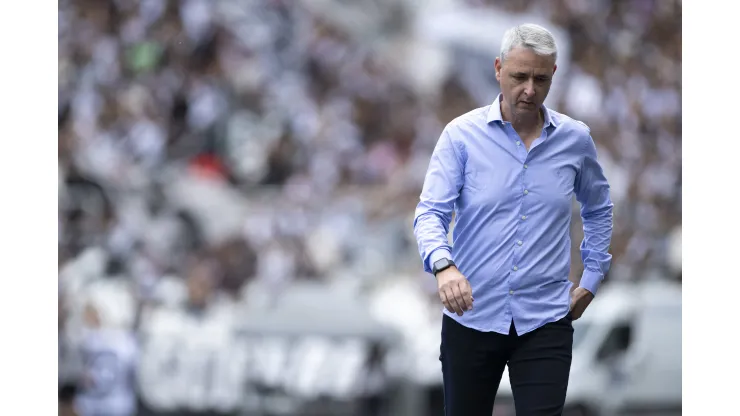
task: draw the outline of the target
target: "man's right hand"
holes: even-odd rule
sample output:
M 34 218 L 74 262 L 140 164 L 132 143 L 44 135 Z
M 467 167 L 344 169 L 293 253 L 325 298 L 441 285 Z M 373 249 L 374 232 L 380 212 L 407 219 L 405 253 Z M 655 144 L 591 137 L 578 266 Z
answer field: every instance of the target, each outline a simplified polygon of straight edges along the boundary
M 466 311 L 472 310 L 473 304 L 472 290 L 468 280 L 455 266 L 452 266 L 436 274 L 438 285 L 438 294 L 442 302 L 447 310 L 460 316 Z

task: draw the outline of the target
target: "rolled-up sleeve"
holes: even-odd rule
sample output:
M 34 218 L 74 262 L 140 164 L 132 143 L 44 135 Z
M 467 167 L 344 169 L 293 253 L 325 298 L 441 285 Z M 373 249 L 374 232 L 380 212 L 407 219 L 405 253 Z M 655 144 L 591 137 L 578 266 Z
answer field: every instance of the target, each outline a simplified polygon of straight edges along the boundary
M 610 187 L 602 169 L 597 159 L 597 153 L 593 138 L 589 136 L 584 145 L 582 164 L 576 179 L 575 189 L 576 197 L 581 206 L 580 211 L 583 223 L 584 238 L 580 246 L 581 256 L 584 266 L 584 271 L 579 285 L 595 295 L 610 267 L 612 257 L 608 252 L 611 242 L 613 227 L 613 204 L 610 198 Z
M 444 257 L 451 258 L 451 248 L 447 239 L 454 207 L 463 183 L 464 163 L 461 153 L 454 143 L 447 127 L 438 141 L 432 154 L 424 182 L 419 202 L 415 211 L 414 226 L 414 231 L 423 265 L 425 271 L 431 273 L 434 261 Z

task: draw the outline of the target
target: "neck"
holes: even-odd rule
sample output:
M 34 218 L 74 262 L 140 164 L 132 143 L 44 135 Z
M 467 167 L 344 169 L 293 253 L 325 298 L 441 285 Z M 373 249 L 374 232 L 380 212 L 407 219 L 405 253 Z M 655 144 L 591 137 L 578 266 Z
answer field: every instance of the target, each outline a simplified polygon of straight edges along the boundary
M 516 132 L 530 132 L 540 130 L 544 122 L 544 115 L 541 108 L 535 114 L 513 114 L 510 106 L 503 100 L 502 100 L 500 104 L 502 117 L 504 121 L 507 121 L 511 123 Z

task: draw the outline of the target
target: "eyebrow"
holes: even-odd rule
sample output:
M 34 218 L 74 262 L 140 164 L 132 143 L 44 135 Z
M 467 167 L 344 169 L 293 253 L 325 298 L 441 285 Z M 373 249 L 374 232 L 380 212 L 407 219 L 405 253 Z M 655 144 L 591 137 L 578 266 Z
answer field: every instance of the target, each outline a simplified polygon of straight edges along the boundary
M 517 77 L 528 77 L 529 75 L 529 73 L 523 72 L 512 72 L 511 75 Z M 551 76 L 547 74 L 533 74 L 533 77 L 536 78 L 548 78 Z

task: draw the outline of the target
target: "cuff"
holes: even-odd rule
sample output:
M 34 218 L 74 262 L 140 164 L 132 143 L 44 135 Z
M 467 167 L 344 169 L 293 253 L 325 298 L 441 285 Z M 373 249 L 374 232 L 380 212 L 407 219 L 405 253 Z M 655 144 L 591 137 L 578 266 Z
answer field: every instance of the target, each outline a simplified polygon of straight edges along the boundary
M 579 286 L 582 287 L 590 292 L 595 296 L 601 284 L 603 279 L 603 275 L 599 272 L 595 272 L 587 269 L 585 269 L 582 275 Z
M 427 267 L 429 273 L 433 273 L 433 266 L 435 262 L 441 259 L 446 258 L 452 260 L 451 254 L 449 250 L 445 248 L 438 248 L 430 254 Z

